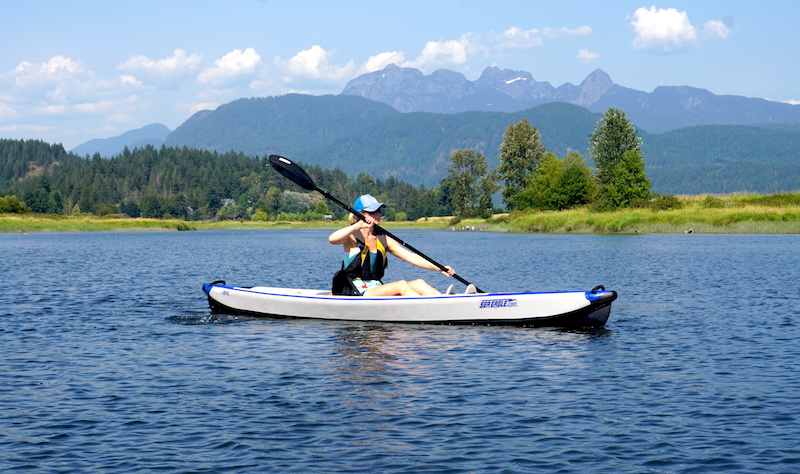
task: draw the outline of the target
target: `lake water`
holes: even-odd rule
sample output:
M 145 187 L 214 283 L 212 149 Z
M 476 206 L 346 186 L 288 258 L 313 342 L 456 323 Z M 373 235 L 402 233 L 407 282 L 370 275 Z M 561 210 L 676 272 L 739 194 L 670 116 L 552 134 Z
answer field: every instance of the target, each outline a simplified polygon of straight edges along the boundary
M 510 328 L 372 324 L 237 317 L 211 314 L 200 285 L 218 279 L 244 285 L 326 287 L 340 260 L 340 249 L 326 243 L 327 230 L 117 233 L 0 234 L 0 471 L 37 472 L 600 472 L 800 472 L 800 283 L 800 235 L 512 235 L 483 232 L 397 231 L 397 235 L 485 290 L 588 290 L 600 283 L 620 294 L 605 330 L 588 331 Z M 392 258 L 388 274 L 394 278 L 424 277 L 441 289 L 453 281 Z

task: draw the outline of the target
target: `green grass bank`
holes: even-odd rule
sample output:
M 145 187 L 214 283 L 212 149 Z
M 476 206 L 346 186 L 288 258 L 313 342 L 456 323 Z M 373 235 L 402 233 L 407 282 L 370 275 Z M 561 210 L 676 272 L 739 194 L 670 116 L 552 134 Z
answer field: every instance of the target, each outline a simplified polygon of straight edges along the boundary
M 565 211 L 521 211 L 496 215 L 489 219 L 456 219 L 449 217 L 424 218 L 411 222 L 406 221 L 384 222 L 383 226 L 389 229 L 441 229 L 454 230 L 471 229 L 501 232 L 544 233 L 750 233 L 772 234 L 800 233 L 800 194 L 781 194 L 783 195 L 714 197 L 710 196 L 673 198 L 667 202 L 653 202 L 651 206 L 610 212 L 596 212 L 589 209 L 577 209 Z M 343 221 L 322 222 L 250 221 L 216 221 L 206 222 L 139 218 L 27 214 L 0 214 L 0 233 L 119 231 L 180 231 L 226 229 L 274 229 L 337 228 L 344 225 Z

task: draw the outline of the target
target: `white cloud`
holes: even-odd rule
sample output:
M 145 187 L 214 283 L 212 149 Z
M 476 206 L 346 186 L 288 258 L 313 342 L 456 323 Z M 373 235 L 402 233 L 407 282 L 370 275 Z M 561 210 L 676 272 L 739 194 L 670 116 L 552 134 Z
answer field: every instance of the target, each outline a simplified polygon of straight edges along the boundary
M 5 126 L 0 126 L 0 132 L 8 134 L 15 134 L 13 135 L 21 134 L 37 136 L 42 136 L 52 130 L 51 126 L 26 124 L 15 124 Z
M 15 85 L 20 88 L 36 88 L 44 86 L 46 87 L 59 82 L 69 81 L 78 76 L 84 75 L 84 69 L 79 61 L 75 61 L 70 58 L 58 55 L 43 63 L 33 63 L 26 61 L 20 62 L 13 72 Z
M 142 55 L 132 56 L 119 66 L 118 69 L 145 77 L 151 80 L 161 80 L 170 79 L 182 75 L 193 74 L 200 66 L 203 56 L 197 54 L 187 55 L 186 51 L 182 49 L 176 49 L 170 57 L 155 60 Z
M 554 39 L 582 36 L 588 36 L 594 32 L 591 27 L 585 25 L 574 28 L 563 27 L 555 28 L 545 27 L 540 30 L 536 28 L 525 30 L 515 26 L 509 28 L 499 35 L 494 35 L 493 41 L 499 49 L 504 50 L 516 49 L 521 50 L 538 48 L 543 46 L 543 38 Z
M 383 52 L 370 57 L 361 67 L 358 72 L 358 74 L 363 74 L 376 71 L 383 69 L 390 64 L 403 65 L 405 62 L 405 56 L 403 52 L 392 51 L 390 52 Z
M 249 75 L 255 72 L 257 68 L 261 63 L 261 58 L 254 48 L 248 48 L 243 51 L 237 49 L 233 50 L 214 62 L 214 65 L 203 69 L 198 77 L 198 82 L 205 84 L 217 85 L 237 79 L 242 76 Z
M 555 28 L 557 29 L 549 28 L 544 28 L 542 31 L 543 36 L 550 38 L 559 38 L 581 36 L 587 36 L 593 33 L 593 31 L 591 27 L 585 25 L 573 29 L 565 27 Z
M 120 75 L 118 79 L 121 84 L 126 84 L 138 87 L 142 85 L 142 82 L 135 77 L 130 75 Z
M 276 65 L 288 73 L 289 75 L 284 78 L 287 82 L 299 81 L 310 79 L 317 81 L 334 82 L 349 79 L 356 67 L 353 60 L 349 60 L 345 65 L 341 66 L 331 64 L 331 58 L 336 54 L 335 50 L 327 51 L 317 44 L 310 48 L 299 52 L 294 56 L 288 60 L 284 61 L 279 57 L 275 60 Z
M 529 49 L 538 48 L 543 45 L 542 34 L 538 29 L 523 30 L 518 27 L 511 27 L 505 31 L 500 35 L 496 37 L 495 42 L 500 49 Z
M 684 50 L 697 43 L 701 38 L 718 39 L 726 39 L 732 31 L 722 20 L 710 20 L 705 22 L 701 32 L 690 22 L 687 11 L 679 11 L 675 8 L 659 9 L 653 6 L 648 9 L 643 7 L 636 10 L 631 18 L 631 24 L 634 28 L 635 36 L 632 45 L 634 49 L 658 51 L 667 53 Z
M 468 40 L 463 37 L 458 40 L 436 41 L 428 41 L 425 45 L 421 53 L 414 63 L 421 65 L 446 63 L 447 64 L 463 64 L 467 62 L 468 56 L 467 50 L 468 48 Z
M 648 9 L 642 7 L 637 9 L 633 15 L 631 24 L 634 28 L 636 35 L 632 45 L 633 49 L 646 49 L 661 50 L 668 52 L 684 49 L 697 41 L 698 35 L 696 29 L 689 20 L 687 13 L 673 8 L 663 9 L 657 9 L 653 6 Z
M 726 39 L 731 31 L 729 27 L 721 20 L 708 20 L 704 25 L 703 32 L 704 36 L 712 38 Z
M 788 100 L 784 102 L 787 103 L 791 105 L 800 105 L 800 100 Z
M 12 119 L 18 117 L 19 113 L 12 107 L 4 103 L 0 102 L 0 121 L 5 120 Z
M 35 114 L 40 115 L 60 115 L 66 112 L 68 108 L 64 105 L 51 104 L 51 105 L 40 106 L 34 107 L 31 109 Z
M 596 61 L 600 58 L 600 54 L 590 51 L 586 49 L 579 49 L 577 57 L 583 62 L 587 64 Z
M 9 107 L 13 106 L 15 111 L 24 117 L 30 113 L 37 114 L 54 115 L 63 114 L 71 110 L 81 112 L 80 108 L 73 108 L 73 104 L 92 103 L 102 100 L 114 101 L 140 86 L 132 76 L 121 76 L 114 80 L 97 80 L 91 71 L 85 70 L 79 61 L 61 55 L 55 56 L 44 62 L 36 63 L 22 60 L 14 70 L 0 75 L 0 85 L 3 91 L 0 99 Z M 1 116 L 7 117 L 7 112 Z
M 417 58 L 402 64 L 407 67 L 414 67 L 423 70 L 454 65 L 464 65 L 471 59 L 478 56 L 486 55 L 488 48 L 481 43 L 476 35 L 471 33 L 467 33 L 455 40 L 450 40 L 428 41 Z

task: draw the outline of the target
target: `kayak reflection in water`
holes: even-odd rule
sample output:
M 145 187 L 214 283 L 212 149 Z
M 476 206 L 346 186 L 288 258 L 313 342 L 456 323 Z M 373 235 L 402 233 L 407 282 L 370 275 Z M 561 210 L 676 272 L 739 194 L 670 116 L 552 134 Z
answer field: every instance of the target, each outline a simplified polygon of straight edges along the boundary
M 410 281 L 402 280 L 384 284 L 382 280 L 387 263 L 387 252 L 418 267 L 435 271 L 440 271 L 438 267 L 420 256 L 406 249 L 394 239 L 386 235 L 375 232 L 374 226 L 380 223 L 381 211 L 385 206 L 368 193 L 355 200 L 353 209 L 365 216 L 363 221 L 351 213 L 348 220 L 348 226 L 331 233 L 328 239 L 330 243 L 343 245 L 344 251 L 342 269 L 334 276 L 333 294 L 353 294 L 369 296 L 393 296 L 438 295 L 442 293 L 421 279 Z M 446 265 L 447 271 L 441 273 L 447 276 L 452 276 L 457 272 Z

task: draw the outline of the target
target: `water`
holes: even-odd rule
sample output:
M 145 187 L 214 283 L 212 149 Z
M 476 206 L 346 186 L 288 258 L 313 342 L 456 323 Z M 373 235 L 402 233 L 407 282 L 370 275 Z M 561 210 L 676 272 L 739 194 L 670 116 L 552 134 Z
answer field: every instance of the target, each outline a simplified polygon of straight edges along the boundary
M 396 234 L 485 290 L 587 290 L 600 283 L 619 292 L 606 329 L 597 331 L 377 324 L 249 318 L 210 314 L 200 284 L 222 278 L 234 284 L 326 287 L 340 257 L 340 250 L 327 244 L 325 231 L 296 231 L 225 231 L 0 235 L 0 470 L 7 472 L 628 472 L 797 472 L 800 468 L 800 373 L 798 282 L 800 278 L 800 236 L 746 235 L 510 235 L 479 232 L 405 231 Z M 399 279 L 423 276 L 441 289 L 452 281 L 392 259 L 388 274 Z

